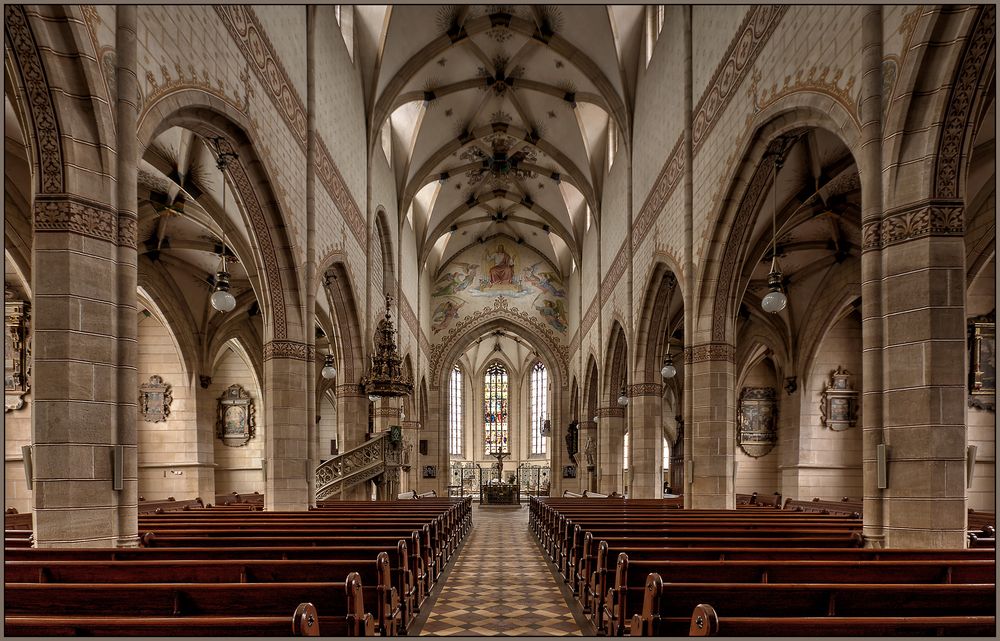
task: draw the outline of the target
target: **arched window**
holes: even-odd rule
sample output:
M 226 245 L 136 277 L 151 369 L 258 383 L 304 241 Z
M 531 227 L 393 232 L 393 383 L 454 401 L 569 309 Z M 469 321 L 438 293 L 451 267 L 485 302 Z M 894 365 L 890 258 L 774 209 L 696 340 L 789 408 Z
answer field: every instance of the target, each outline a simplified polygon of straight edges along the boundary
M 449 401 L 450 405 L 449 416 L 450 450 L 450 455 L 461 456 L 462 452 L 462 374 L 459 368 L 455 366 L 450 377 L 449 390 Z
M 509 451 L 509 433 L 508 376 L 507 371 L 501 363 L 495 363 L 486 370 L 484 384 L 485 453 L 489 455 L 502 451 Z
M 629 467 L 629 434 L 627 431 L 624 435 L 623 444 L 623 469 L 627 470 Z
M 548 398 L 547 393 L 548 388 L 547 371 L 542 363 L 538 361 L 532 369 L 530 381 L 530 393 L 531 405 L 530 409 L 531 431 L 531 455 L 544 455 L 546 451 L 546 443 L 542 433 L 542 426 L 547 417 L 548 411 L 547 402 Z
M 669 467 L 670 449 L 669 442 L 667 438 L 663 436 L 662 453 L 662 469 L 666 471 Z

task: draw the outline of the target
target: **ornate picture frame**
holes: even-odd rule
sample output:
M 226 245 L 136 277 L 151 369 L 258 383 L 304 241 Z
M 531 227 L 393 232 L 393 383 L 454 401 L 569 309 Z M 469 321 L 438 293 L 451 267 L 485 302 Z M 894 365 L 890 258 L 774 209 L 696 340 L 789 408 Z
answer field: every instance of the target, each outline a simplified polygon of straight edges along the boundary
M 969 347 L 969 394 L 968 403 L 969 407 L 986 411 L 995 412 L 996 379 L 996 365 L 995 312 L 970 319 L 968 327 Z
M 774 387 L 745 387 L 741 390 L 739 402 L 737 443 L 742 451 L 750 457 L 759 458 L 769 453 L 777 443 L 777 394 Z
M 821 424 L 834 431 L 842 431 L 855 426 L 857 422 L 859 391 L 854 389 L 849 381 L 851 373 L 839 365 L 836 370 L 831 373 L 831 383 L 823 390 L 821 404 Z
M 5 371 L 4 376 L 5 398 L 5 412 L 21 409 L 25 404 L 24 397 L 30 390 L 30 364 L 29 303 L 25 301 L 7 299 L 5 290 L 5 334 L 4 357 Z
M 567 465 L 563 467 L 563 478 L 568 479 L 572 479 L 577 478 L 577 467 L 574 465 Z
M 217 434 L 225 446 L 236 447 L 246 445 L 255 435 L 255 406 L 249 393 L 240 384 L 234 384 L 227 388 L 219 400 L 218 407 Z
M 437 465 L 423 465 L 422 478 L 437 478 Z
M 171 386 L 163 382 L 163 378 L 157 375 L 151 375 L 148 382 L 140 385 L 139 400 L 139 409 L 144 421 L 153 423 L 166 421 L 169 415 L 172 398 Z

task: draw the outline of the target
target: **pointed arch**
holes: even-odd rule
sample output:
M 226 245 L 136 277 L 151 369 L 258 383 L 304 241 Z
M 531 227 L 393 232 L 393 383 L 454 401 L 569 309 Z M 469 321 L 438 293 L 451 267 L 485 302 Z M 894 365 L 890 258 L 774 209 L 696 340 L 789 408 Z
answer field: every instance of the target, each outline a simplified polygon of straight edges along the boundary
M 742 161 L 733 171 L 728 181 L 729 187 L 710 223 L 711 237 L 709 254 L 702 263 L 699 279 L 699 292 L 691 298 L 699 305 L 694 311 L 697 331 L 710 334 L 711 341 L 733 343 L 735 339 L 735 313 L 738 305 L 740 268 L 745 263 L 753 228 L 769 186 L 776 155 L 785 153 L 809 128 L 823 129 L 835 136 L 849 152 L 864 181 L 867 172 L 877 172 L 878 168 L 866 167 L 860 160 L 860 129 L 850 113 L 833 98 L 820 94 L 797 92 L 779 99 L 755 116 L 752 132 L 742 149 Z
M 297 264 L 293 251 L 294 244 L 288 234 L 290 226 L 271 185 L 266 162 L 257 152 L 254 129 L 246 114 L 224 101 L 211 100 L 209 95 L 197 90 L 183 90 L 168 94 L 145 108 L 139 123 L 138 136 L 141 144 L 148 147 L 159 134 L 174 126 L 183 127 L 205 138 L 220 137 L 223 150 L 235 151 L 239 157 L 228 166 L 228 177 L 241 206 L 245 226 L 256 251 L 252 252 L 256 272 L 262 276 L 258 298 L 265 322 L 265 342 L 298 343 L 304 341 L 305 328 L 299 313 L 304 307 L 296 280 Z
M 364 346 L 355 294 L 345 264 L 341 262 L 335 262 L 325 270 L 323 283 L 335 325 L 333 340 L 337 346 L 336 352 L 339 357 L 340 384 L 357 384 L 364 373 Z
M 661 363 L 671 345 L 669 341 L 676 331 L 683 331 L 684 309 L 683 295 L 676 269 L 661 261 L 657 261 L 652 267 L 649 279 L 642 302 L 638 334 L 636 338 L 636 374 L 647 383 L 659 383 L 663 380 L 660 374 Z M 679 358 L 680 350 L 675 347 L 673 353 L 679 355 L 675 360 L 675 366 L 684 359 Z
M 604 394 L 609 406 L 617 407 L 617 401 L 622 387 L 628 384 L 627 376 L 628 368 L 628 348 L 626 334 L 621 324 L 616 320 L 612 325 L 609 334 L 609 340 L 606 353 L 605 365 L 606 371 L 604 389 Z

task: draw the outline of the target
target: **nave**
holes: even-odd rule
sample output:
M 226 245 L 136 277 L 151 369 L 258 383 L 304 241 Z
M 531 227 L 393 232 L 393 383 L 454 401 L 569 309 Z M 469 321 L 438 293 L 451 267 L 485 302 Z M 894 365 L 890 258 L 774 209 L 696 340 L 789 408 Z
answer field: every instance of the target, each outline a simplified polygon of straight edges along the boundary
M 436 600 L 432 598 L 429 615 L 419 630 L 420 636 L 581 636 L 581 626 L 572 614 L 550 569 L 528 529 L 528 508 L 511 506 L 473 507 L 473 529 L 451 569 L 444 574 L 441 591 Z

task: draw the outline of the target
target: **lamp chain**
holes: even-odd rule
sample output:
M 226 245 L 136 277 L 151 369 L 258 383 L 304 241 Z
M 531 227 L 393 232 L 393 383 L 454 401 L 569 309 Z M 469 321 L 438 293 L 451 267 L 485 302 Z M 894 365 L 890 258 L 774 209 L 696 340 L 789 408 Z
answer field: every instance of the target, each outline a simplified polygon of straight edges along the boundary
M 776 155 L 774 162 L 772 184 L 772 260 L 771 273 L 775 272 L 777 263 L 776 240 L 776 179 L 778 171 L 782 161 L 780 153 Z

